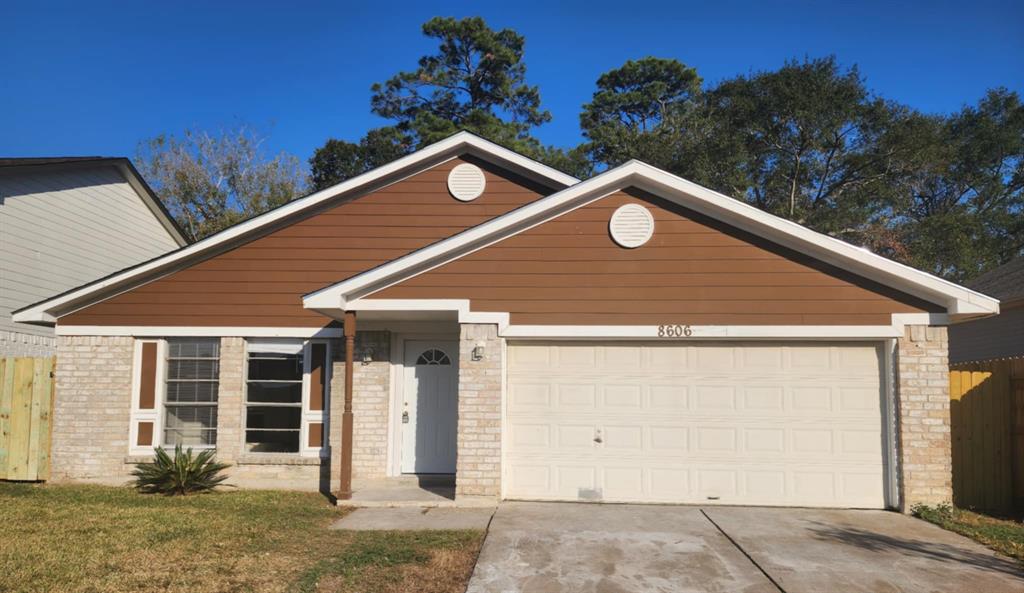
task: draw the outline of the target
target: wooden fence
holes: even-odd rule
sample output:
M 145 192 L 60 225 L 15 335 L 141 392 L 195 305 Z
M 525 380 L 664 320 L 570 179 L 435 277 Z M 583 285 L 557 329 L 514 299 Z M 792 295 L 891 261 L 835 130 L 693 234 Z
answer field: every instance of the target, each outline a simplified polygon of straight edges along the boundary
M 55 382 L 54 378 L 55 358 L 0 358 L 0 479 L 33 481 L 48 479 L 50 471 L 50 443 L 51 421 Z
M 1001 513 L 1016 513 L 1024 511 L 1024 359 L 958 365 L 950 369 L 950 383 L 953 479 L 954 502 L 957 506 Z

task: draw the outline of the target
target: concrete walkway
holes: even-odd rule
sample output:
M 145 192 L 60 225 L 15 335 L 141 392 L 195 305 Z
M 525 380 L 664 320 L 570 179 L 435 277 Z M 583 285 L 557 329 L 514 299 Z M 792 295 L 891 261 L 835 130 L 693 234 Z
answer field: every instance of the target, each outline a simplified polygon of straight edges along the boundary
M 970 592 L 1003 593 L 1024 592 L 1024 573 L 1019 566 L 972 541 L 919 520 L 890 512 L 726 507 L 595 505 L 564 503 L 503 503 L 496 512 L 467 593 L 558 592 L 588 593 L 741 591 L 746 593 L 863 592 Z
M 462 530 L 467 529 L 486 530 L 494 512 L 494 508 L 408 508 L 358 508 L 333 524 L 331 529 L 361 531 L 402 530 Z

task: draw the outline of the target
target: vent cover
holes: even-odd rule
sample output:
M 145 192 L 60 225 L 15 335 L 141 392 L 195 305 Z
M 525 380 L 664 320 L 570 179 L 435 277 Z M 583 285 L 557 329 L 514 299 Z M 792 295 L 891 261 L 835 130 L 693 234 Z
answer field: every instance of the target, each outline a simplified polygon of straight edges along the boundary
M 479 197 L 484 192 L 486 181 L 483 172 L 479 167 L 467 163 L 463 163 L 453 168 L 448 177 L 448 189 L 452 196 L 459 200 L 464 202 L 471 201 Z
M 637 204 L 627 204 L 618 208 L 613 214 L 609 223 L 609 229 L 612 239 L 621 246 L 627 248 L 635 248 L 644 244 L 652 237 L 654 229 L 654 219 L 648 209 Z

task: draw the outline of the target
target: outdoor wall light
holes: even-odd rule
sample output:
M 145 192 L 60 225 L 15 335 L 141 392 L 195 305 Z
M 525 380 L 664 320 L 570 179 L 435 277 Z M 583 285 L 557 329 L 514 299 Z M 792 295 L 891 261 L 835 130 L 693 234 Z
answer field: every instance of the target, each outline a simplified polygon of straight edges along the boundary
M 471 356 L 473 361 L 479 361 L 483 360 L 484 354 L 484 346 L 480 345 L 476 345 L 472 350 Z

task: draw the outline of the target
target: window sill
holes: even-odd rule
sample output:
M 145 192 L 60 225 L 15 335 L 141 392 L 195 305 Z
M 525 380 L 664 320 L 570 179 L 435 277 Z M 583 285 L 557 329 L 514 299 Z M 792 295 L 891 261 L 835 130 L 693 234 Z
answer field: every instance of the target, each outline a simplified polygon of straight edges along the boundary
M 235 462 L 238 465 L 307 465 L 311 466 L 316 465 L 321 465 L 322 461 L 320 457 L 302 456 L 295 454 L 247 454 L 239 457 Z

